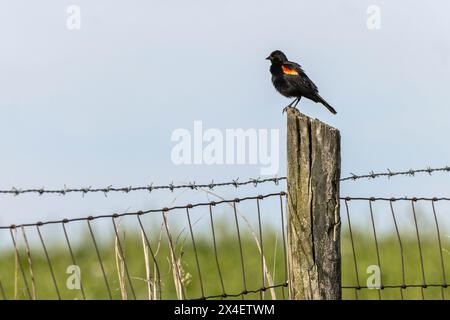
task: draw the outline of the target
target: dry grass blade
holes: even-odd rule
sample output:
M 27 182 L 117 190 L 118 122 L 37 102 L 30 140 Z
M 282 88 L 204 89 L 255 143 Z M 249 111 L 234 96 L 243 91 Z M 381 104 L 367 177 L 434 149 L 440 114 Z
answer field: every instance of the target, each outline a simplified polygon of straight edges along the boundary
M 0 292 L 2 296 L 3 300 L 7 300 L 6 294 L 1 280 L 0 281 Z
M 158 266 L 156 262 L 156 258 L 159 252 L 161 246 L 163 230 L 163 226 L 161 225 L 158 241 L 157 247 L 154 254 L 155 259 L 154 263 L 154 267 L 153 270 L 157 270 Z M 153 296 L 156 297 L 157 295 L 157 289 L 160 292 L 159 299 L 163 299 L 161 297 L 162 284 L 161 283 L 161 277 L 159 273 L 158 274 L 158 286 L 154 286 L 153 289 L 154 289 Z
M 125 270 L 124 261 L 118 246 L 118 242 L 119 240 L 116 234 L 115 239 L 115 254 L 116 266 L 118 274 L 119 286 L 122 300 L 126 300 L 128 299 L 125 281 Z M 117 227 L 119 230 L 119 225 Z
M 177 297 L 180 300 L 184 299 L 183 286 L 180 270 L 179 266 L 179 262 L 176 256 L 171 235 L 170 234 L 169 227 L 165 213 L 166 212 L 162 212 L 163 219 L 167 237 L 168 237 L 168 241 L 170 254 L 170 263 L 172 267 L 172 274 L 176 291 Z
M 35 278 L 34 276 L 32 260 L 31 255 L 31 253 L 28 241 L 26 236 L 25 229 L 23 226 L 21 228 L 24 241 L 26 250 L 29 268 L 30 272 L 31 280 L 31 287 L 32 291 L 31 292 L 33 301 L 34 300 L 36 300 Z
M 274 251 L 273 268 L 273 273 L 272 271 L 273 277 L 274 278 L 276 278 L 276 268 L 277 254 L 278 238 L 278 236 L 275 237 Z
M 151 300 L 156 299 L 156 296 L 153 296 L 153 292 L 152 287 L 156 286 L 156 277 L 152 284 L 151 275 L 151 268 L 150 263 L 148 246 L 145 239 L 145 234 L 144 236 L 143 231 L 141 231 L 142 244 L 143 244 L 144 259 L 146 272 L 146 278 L 148 295 L 148 299 Z
M 18 296 L 18 275 L 19 269 L 18 271 L 19 265 L 18 267 L 19 262 L 18 251 L 15 241 L 14 243 L 15 250 L 14 257 L 15 264 L 14 271 L 14 300 L 17 300 Z M 14 228 L 14 234 L 13 236 L 15 240 L 17 237 L 17 232 Z

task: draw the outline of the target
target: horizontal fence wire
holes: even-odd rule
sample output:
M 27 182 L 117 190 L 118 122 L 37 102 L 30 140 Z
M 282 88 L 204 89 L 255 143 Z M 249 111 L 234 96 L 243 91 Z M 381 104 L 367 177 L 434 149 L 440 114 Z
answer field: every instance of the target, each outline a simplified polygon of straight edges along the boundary
M 3 226 L 0 230 L 10 234 L 10 246 L 3 241 L 1 251 L 10 253 L 1 255 L 0 260 L 0 296 L 4 299 L 31 299 L 48 298 L 48 293 L 43 294 L 42 290 L 53 292 L 50 296 L 54 299 L 66 299 L 70 295 L 67 289 L 66 272 L 61 272 L 61 254 L 66 257 L 65 263 L 77 267 L 81 256 L 90 255 L 90 268 L 82 268 L 76 275 L 95 273 L 95 291 L 102 291 L 93 298 L 114 299 L 219 299 L 232 298 L 285 299 L 287 295 L 287 265 L 284 217 L 286 192 L 282 191 L 275 193 L 191 204 L 131 212 Z M 137 226 L 125 232 L 131 234 L 141 234 L 141 244 L 145 255 L 135 256 L 120 228 L 127 222 Z M 274 252 L 267 252 L 268 236 L 264 236 L 267 226 L 263 220 L 268 218 L 280 221 Z M 92 299 L 92 282 L 80 275 L 77 298 Z M 83 241 L 90 244 L 91 249 L 87 250 L 88 246 L 82 246 L 82 252 L 77 248 L 81 239 L 76 239 L 70 231 L 75 225 L 87 227 L 88 232 Z M 37 234 L 35 245 L 26 246 L 26 256 L 17 232 L 22 230 L 24 237 L 31 239 L 33 233 Z M 108 224 L 114 239 L 114 251 L 106 245 L 105 233 L 98 230 Z M 221 218 L 230 222 L 230 232 L 235 229 L 235 237 L 223 237 Z M 161 224 L 159 240 L 153 236 L 159 231 L 144 218 L 160 218 Z M 180 245 L 181 233 L 175 232 L 176 224 L 169 219 L 175 219 L 186 231 L 185 241 Z M 144 264 L 146 279 L 140 279 L 136 270 L 136 264 Z M 55 229 L 64 236 L 60 246 L 55 246 Z M 222 256 L 226 246 L 230 246 L 235 258 Z M 204 229 L 196 226 L 202 218 L 199 213 L 205 210 Z M 241 274 L 240 286 L 229 282 Z M 218 218 L 228 208 L 231 215 Z M 216 278 L 215 283 L 210 280 L 212 275 Z M 228 267 L 232 259 L 234 268 Z M 250 221 L 252 217 L 257 220 L 254 224 Z M 146 289 L 142 289 L 142 283 L 146 284 Z M 249 210 L 253 214 L 243 214 Z M 263 206 L 268 201 L 270 206 Z M 167 235 L 164 240 L 161 234 Z M 90 284 L 90 290 L 85 289 Z M 254 260 L 255 255 L 260 258 Z
M 193 208 L 201 206 L 216 205 L 226 203 L 237 203 L 243 201 L 261 199 L 278 195 L 286 196 L 286 192 L 282 191 L 281 192 L 255 196 L 250 196 L 241 198 L 227 199 L 222 200 L 218 201 L 202 202 L 193 204 L 189 204 L 181 206 L 166 207 L 158 209 L 153 209 L 130 212 L 107 214 L 67 219 L 67 218 L 59 220 L 51 220 L 43 222 L 39 221 L 34 223 L 14 224 L 7 226 L 0 226 L 0 229 L 12 229 L 21 227 L 40 226 L 50 224 L 54 224 L 67 223 L 77 221 L 84 221 L 108 218 L 117 218 L 127 216 L 134 216 L 147 214 L 152 213 L 168 212 L 180 209 L 186 209 Z
M 144 186 L 115 187 L 111 186 L 97 188 L 89 187 L 73 188 L 65 187 L 61 189 L 31 188 L 19 188 L 13 187 L 8 190 L 4 189 L 0 190 L 0 194 L 7 194 L 16 196 L 24 194 L 36 194 L 40 195 L 47 194 L 52 194 L 65 195 L 73 193 L 79 193 L 85 195 L 91 193 L 103 193 L 106 197 L 108 193 L 116 192 L 127 193 L 138 191 L 142 191 L 151 192 L 159 190 L 168 190 L 172 192 L 178 189 L 189 189 L 193 190 L 202 189 L 213 189 L 219 187 L 224 187 L 233 186 L 236 188 L 248 185 L 252 185 L 256 188 L 259 184 L 270 183 L 278 185 L 280 181 L 285 181 L 288 177 L 282 176 L 283 177 L 259 178 L 251 178 L 244 181 L 239 181 L 239 178 L 224 182 L 199 183 L 193 182 L 182 184 L 176 184 L 172 183 L 165 185 L 155 185 L 151 184 Z M 443 172 L 450 172 L 450 166 L 436 168 L 412 169 L 400 171 L 393 171 L 389 169 L 385 172 L 371 172 L 367 174 L 357 175 L 352 173 L 348 176 L 340 179 L 341 182 L 346 181 L 364 179 L 373 179 L 381 177 L 409 176 L 413 177 L 417 174 L 426 173 L 430 175 L 434 173 Z
M 346 219 L 341 240 L 344 278 L 342 289 L 354 292 L 354 296 L 345 296 L 349 298 L 359 299 L 374 298 L 374 294 L 379 299 L 424 299 L 431 298 L 447 299 L 450 293 L 446 290 L 449 285 L 447 278 L 449 270 L 449 254 L 450 236 L 449 223 L 450 197 L 403 197 L 399 198 L 369 197 L 344 197 L 340 199 L 343 203 L 344 216 Z M 446 215 L 439 218 L 438 211 L 438 202 Z M 362 217 L 365 228 L 355 231 L 355 224 L 361 225 Z M 439 294 L 434 291 L 425 292 L 434 288 L 440 290 Z M 396 291 L 387 293 L 387 289 L 397 289 Z M 351 211 L 359 211 L 353 215 Z M 445 222 L 441 225 L 440 218 Z M 350 284 L 348 279 L 353 279 Z

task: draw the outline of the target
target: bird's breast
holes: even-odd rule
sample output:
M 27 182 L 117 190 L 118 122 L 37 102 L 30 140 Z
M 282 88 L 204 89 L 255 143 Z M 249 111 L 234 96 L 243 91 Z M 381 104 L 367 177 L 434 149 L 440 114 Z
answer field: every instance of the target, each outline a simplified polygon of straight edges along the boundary
M 295 92 L 293 92 L 293 88 L 289 84 L 283 75 L 273 75 L 272 78 L 272 82 L 276 90 L 281 94 L 287 97 L 291 97 L 295 96 Z

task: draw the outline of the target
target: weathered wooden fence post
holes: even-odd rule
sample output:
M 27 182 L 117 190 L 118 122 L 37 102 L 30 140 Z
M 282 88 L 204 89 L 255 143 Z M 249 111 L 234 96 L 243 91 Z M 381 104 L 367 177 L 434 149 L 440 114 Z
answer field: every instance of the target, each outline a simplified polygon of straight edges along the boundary
M 312 119 L 290 108 L 287 113 L 287 145 L 288 181 L 287 185 L 288 199 L 288 250 L 289 272 L 289 287 L 290 299 L 341 299 L 340 227 L 339 204 L 340 154 L 340 134 L 338 130 L 316 119 Z

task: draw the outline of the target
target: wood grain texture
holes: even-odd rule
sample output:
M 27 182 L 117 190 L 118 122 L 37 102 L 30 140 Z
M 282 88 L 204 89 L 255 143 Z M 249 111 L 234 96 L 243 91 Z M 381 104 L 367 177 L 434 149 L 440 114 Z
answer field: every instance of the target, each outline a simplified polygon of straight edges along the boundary
M 287 112 L 287 144 L 288 184 L 287 188 L 288 196 L 288 227 L 289 290 L 291 299 L 341 299 L 340 227 L 339 204 L 340 154 L 340 134 L 338 130 L 316 119 L 312 119 L 290 108 Z

